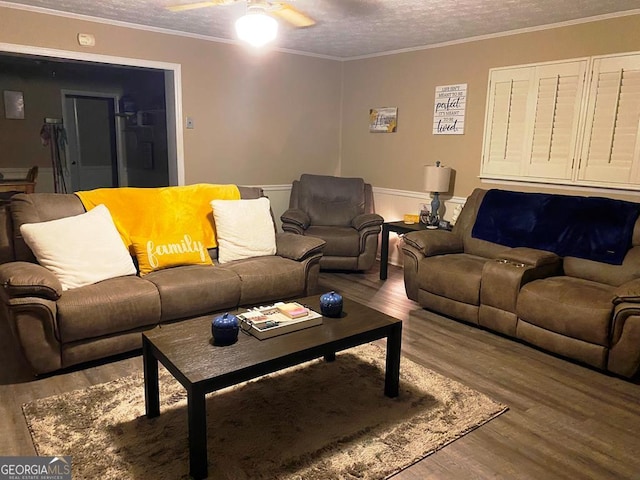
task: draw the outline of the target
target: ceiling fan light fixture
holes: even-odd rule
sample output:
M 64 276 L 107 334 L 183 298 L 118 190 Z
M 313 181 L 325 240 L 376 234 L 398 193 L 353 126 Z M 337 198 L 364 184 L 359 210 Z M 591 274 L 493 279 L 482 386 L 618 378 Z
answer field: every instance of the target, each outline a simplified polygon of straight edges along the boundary
M 265 13 L 261 10 L 257 10 L 250 9 L 247 14 L 239 18 L 235 24 L 236 31 L 238 38 L 249 43 L 255 47 L 261 47 L 275 39 L 277 34 L 278 24 L 276 20 Z

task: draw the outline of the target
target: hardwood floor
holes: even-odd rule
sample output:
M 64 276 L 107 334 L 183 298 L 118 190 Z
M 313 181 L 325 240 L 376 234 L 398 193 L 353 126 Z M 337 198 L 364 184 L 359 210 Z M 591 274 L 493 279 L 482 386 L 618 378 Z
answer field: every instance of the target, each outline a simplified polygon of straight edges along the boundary
M 334 290 L 403 320 L 403 353 L 414 361 L 478 390 L 509 406 L 509 411 L 393 477 L 398 480 L 453 479 L 640 479 L 640 387 L 639 383 L 616 378 L 543 352 L 510 339 L 425 311 L 405 296 L 401 268 L 390 266 L 388 281 L 379 281 L 377 268 L 365 273 L 320 273 L 320 291 Z M 12 341 L 6 325 L 0 325 L 0 429 L 0 455 L 33 455 L 34 451 L 20 406 L 31 400 L 111 380 L 141 370 L 141 358 L 138 354 L 40 379 L 31 378 Z

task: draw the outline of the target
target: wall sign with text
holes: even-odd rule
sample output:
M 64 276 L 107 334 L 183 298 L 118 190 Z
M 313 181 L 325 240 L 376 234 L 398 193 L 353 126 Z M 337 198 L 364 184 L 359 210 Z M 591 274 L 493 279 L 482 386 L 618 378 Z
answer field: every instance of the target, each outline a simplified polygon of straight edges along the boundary
M 458 85 L 438 86 L 435 89 L 435 99 L 434 110 L 433 135 L 452 134 L 464 134 L 464 127 L 467 91 L 467 84 L 456 84 Z
M 374 133 L 395 133 L 397 130 L 397 119 L 398 111 L 397 107 L 379 107 L 369 109 L 369 132 Z

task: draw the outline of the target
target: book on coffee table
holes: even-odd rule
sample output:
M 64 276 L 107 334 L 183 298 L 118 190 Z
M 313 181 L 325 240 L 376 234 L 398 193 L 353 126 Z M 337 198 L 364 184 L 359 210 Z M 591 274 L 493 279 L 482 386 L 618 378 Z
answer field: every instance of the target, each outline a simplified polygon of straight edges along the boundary
M 285 304 L 280 302 L 270 306 L 257 307 L 237 315 L 242 329 L 261 340 L 322 324 L 322 315 L 297 303 Z M 292 318 L 292 314 L 297 316 Z
M 309 309 L 303 306 L 296 302 L 290 302 L 288 303 L 278 304 L 274 305 L 277 307 L 278 311 L 293 319 L 305 317 L 309 313 Z

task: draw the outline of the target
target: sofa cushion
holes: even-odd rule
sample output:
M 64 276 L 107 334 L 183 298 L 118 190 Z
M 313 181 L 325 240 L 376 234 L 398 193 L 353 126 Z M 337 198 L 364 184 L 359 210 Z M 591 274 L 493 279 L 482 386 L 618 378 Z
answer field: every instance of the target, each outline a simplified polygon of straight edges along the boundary
M 269 198 L 263 197 L 258 199 L 238 200 L 215 200 L 211 202 L 217 234 L 218 248 L 218 259 L 220 263 L 259 256 L 273 255 L 276 253 L 275 228 L 271 214 Z
M 584 341 L 554 332 L 526 322 L 519 319 L 517 324 L 516 337 L 531 344 L 551 352 L 574 359 L 597 368 L 603 369 L 607 369 L 607 358 L 608 348 L 600 345 Z
M 321 226 L 311 226 L 305 231 L 305 235 L 320 238 L 326 242 L 323 251 L 323 256 L 357 257 L 360 253 L 360 236 L 357 230 L 351 227 Z
M 640 213 L 640 204 L 601 197 L 585 197 L 554 194 L 515 192 L 499 190 L 490 190 L 486 194 L 478 211 L 471 235 L 476 238 L 512 247 L 527 247 L 555 252 L 560 256 L 571 256 L 618 265 L 622 263 L 623 259 L 631 245 L 634 226 Z
M 631 248 L 627 253 L 621 265 L 614 265 L 573 257 L 565 257 L 563 261 L 563 268 L 566 275 L 585 279 L 614 286 L 618 286 L 640 277 L 640 247 L 635 247 Z
M 504 258 L 512 248 L 479 239 L 467 237 L 463 237 L 464 247 L 464 252 L 472 255 L 490 258 Z
M 304 294 L 306 285 L 305 280 L 306 276 L 304 264 L 277 256 L 265 256 L 231 262 L 221 267 L 237 274 L 241 280 L 241 286 L 240 305 L 250 305 L 267 301 L 282 300 Z
M 329 176 L 304 174 L 300 176 L 299 191 L 299 207 L 309 215 L 311 225 L 338 226 L 350 226 L 353 218 L 365 212 L 365 184 L 362 178 L 348 178 Z
M 476 188 L 467 199 L 457 220 L 452 231 L 463 239 L 464 252 L 473 255 L 490 258 L 501 258 L 504 252 L 510 251 L 510 248 L 503 245 L 475 238 L 472 237 L 472 230 L 476 219 L 477 213 L 486 195 L 487 190 Z
M 172 320 L 205 314 L 215 311 L 237 306 L 240 297 L 241 281 L 238 275 L 228 269 L 217 266 L 191 265 L 165 269 L 149 273 L 144 278 L 155 285 L 159 291 L 162 304 L 161 317 L 163 321 Z
M 89 191 L 80 191 L 75 193 L 88 211 L 99 204 L 104 204 L 110 209 L 125 244 L 129 248 L 131 244 L 131 236 L 148 236 L 161 243 L 167 243 L 165 236 L 175 237 L 176 233 L 186 234 L 203 239 L 207 249 L 216 247 L 215 229 L 209 203 L 214 199 L 240 199 L 240 193 L 237 185 L 193 184 L 187 185 L 147 188 L 141 187 L 101 188 Z
M 33 252 L 39 263 L 53 272 L 58 278 L 64 290 L 73 289 L 114 277 L 135 274 L 136 270 L 130 255 L 119 234 L 108 210 L 104 205 L 99 205 L 91 211 L 80 215 L 43 222 L 21 225 L 20 231 L 25 241 Z
M 602 284 L 582 279 L 564 276 L 558 276 L 534 281 L 524 285 L 519 294 L 516 308 L 518 317 L 529 323 L 563 335 L 603 346 L 609 346 L 610 328 L 615 296 L 615 288 Z
M 204 245 L 204 239 L 201 237 L 193 237 L 188 234 L 177 233 L 173 238 L 166 233 L 162 239 L 145 237 L 131 237 L 132 244 L 138 263 L 140 275 L 145 275 L 156 270 L 182 265 L 196 264 L 207 265 L 212 265 L 213 263 L 208 251 Z
M 442 255 L 421 259 L 418 275 L 418 281 L 421 289 L 437 295 L 468 304 L 478 306 L 480 299 L 480 288 L 483 268 L 488 259 L 463 253 L 459 254 Z
M 57 302 L 58 320 L 58 326 L 61 343 L 66 343 L 98 337 L 111 334 L 117 334 L 145 326 L 151 326 L 158 323 L 160 319 L 160 297 L 157 289 L 152 283 L 135 276 L 126 276 L 105 280 L 101 282 L 66 291 Z

